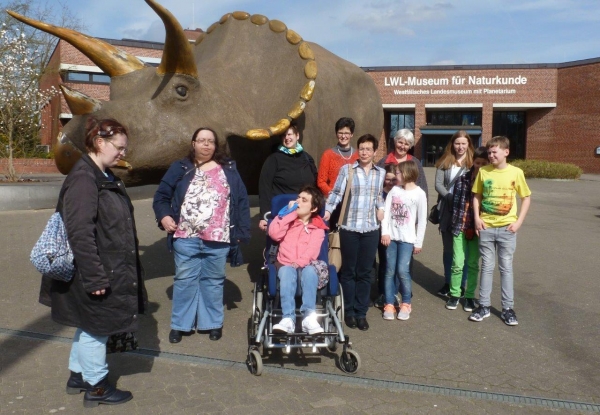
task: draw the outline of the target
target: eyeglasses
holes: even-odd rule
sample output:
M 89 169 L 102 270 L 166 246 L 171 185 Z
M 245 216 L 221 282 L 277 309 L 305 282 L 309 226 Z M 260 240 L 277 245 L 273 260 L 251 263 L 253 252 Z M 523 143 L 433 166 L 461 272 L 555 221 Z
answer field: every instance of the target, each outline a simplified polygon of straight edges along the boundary
M 352 136 L 352 133 L 350 132 L 337 132 L 337 135 L 340 136 L 348 137 Z
M 374 149 L 372 148 L 359 148 L 358 151 L 360 152 L 369 153 L 374 152 Z
M 197 139 L 199 140 L 194 140 L 194 142 L 202 145 L 205 144 L 209 144 L 207 145 L 214 146 L 215 144 L 215 140 L 207 139 Z
M 127 147 L 116 146 L 111 140 L 104 139 L 106 140 L 103 141 L 110 143 L 118 152 L 124 154 L 122 155 L 126 155 L 128 150 L 127 151 Z
M 122 134 L 126 135 L 126 133 L 124 129 L 120 127 L 110 128 L 109 126 L 109 129 L 105 130 L 99 130 L 97 134 L 98 136 L 102 138 L 106 138 L 114 136 L 116 134 Z

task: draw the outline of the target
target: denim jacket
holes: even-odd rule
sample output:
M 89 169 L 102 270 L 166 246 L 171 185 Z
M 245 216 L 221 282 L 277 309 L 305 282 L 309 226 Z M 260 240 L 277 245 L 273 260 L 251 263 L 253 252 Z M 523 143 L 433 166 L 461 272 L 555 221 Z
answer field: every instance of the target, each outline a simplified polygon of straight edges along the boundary
M 173 162 L 163 177 L 154 197 L 153 206 L 158 227 L 162 229 L 161 220 L 167 216 L 171 216 L 178 225 L 180 218 L 180 210 L 189 186 L 195 174 L 196 168 L 188 158 Z M 246 189 L 236 168 L 235 160 L 228 160 L 222 166 L 230 188 L 230 233 L 231 243 L 248 242 L 250 238 L 250 218 L 249 201 Z M 167 240 L 168 246 L 172 251 L 173 234 L 169 232 Z

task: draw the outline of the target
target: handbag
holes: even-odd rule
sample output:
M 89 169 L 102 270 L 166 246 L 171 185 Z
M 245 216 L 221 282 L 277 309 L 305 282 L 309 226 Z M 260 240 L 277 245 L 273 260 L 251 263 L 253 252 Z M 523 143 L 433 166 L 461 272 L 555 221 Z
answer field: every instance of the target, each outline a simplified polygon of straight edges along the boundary
M 438 206 L 438 204 L 435 204 L 431 209 L 429 213 L 428 219 L 432 224 L 437 225 L 439 224 L 440 220 L 439 221 L 440 216 Z
M 337 229 L 329 232 L 328 239 L 328 261 L 330 265 L 335 265 L 336 271 L 340 270 L 342 262 L 340 238 L 339 232 L 340 228 L 339 224 L 344 222 L 347 202 L 349 198 L 350 191 L 352 184 L 354 171 L 349 164 L 349 175 L 343 199 L 340 217 L 338 221 Z
M 69 282 L 73 277 L 75 269 L 73 253 L 69 244 L 65 227 L 59 212 L 57 210 L 50 218 L 40 237 L 32 249 L 30 256 L 30 261 L 39 272 L 43 275 L 60 281 Z
M 124 332 L 111 335 L 108 337 L 106 345 L 106 354 L 131 351 L 138 349 L 138 341 L 133 332 Z
M 309 263 L 309 265 L 314 267 L 318 277 L 318 284 L 317 289 L 321 289 L 326 286 L 329 281 L 329 274 L 328 265 L 324 261 L 320 260 L 314 260 Z
M 437 226 L 440 222 L 440 212 L 441 198 L 438 196 L 437 202 L 431 209 L 428 216 L 428 221 Z M 449 182 L 447 186 L 444 187 L 448 190 L 451 188 L 464 172 L 464 167 L 461 167 L 460 171 L 455 175 L 454 179 Z

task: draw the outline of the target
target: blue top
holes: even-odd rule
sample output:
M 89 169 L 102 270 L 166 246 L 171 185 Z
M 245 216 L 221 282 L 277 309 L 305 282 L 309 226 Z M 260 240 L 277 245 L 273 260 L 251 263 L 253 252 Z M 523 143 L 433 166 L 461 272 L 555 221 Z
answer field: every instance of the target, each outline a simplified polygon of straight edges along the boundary
M 195 174 L 196 166 L 187 158 L 173 162 L 163 177 L 154 197 L 153 206 L 158 227 L 162 229 L 161 220 L 167 216 L 171 216 L 178 225 L 180 217 L 180 210 L 189 186 Z M 231 243 L 248 242 L 250 238 L 250 218 L 249 201 L 246 188 L 236 168 L 235 161 L 229 160 L 221 166 L 227 179 L 230 190 L 230 233 Z M 169 232 L 167 242 L 170 250 L 172 250 L 173 234 Z

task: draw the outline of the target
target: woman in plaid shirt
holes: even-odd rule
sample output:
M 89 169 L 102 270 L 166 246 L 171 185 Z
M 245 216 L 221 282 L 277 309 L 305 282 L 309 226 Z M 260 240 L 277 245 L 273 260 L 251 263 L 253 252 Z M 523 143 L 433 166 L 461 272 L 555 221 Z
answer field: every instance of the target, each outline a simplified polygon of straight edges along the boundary
M 325 220 L 329 220 L 331 214 L 343 199 L 350 169 L 354 169 L 346 215 L 343 223 L 339 223 L 342 261 L 342 266 L 340 270 L 340 282 L 343 290 L 344 302 L 345 324 L 352 329 L 357 327 L 361 330 L 368 330 L 369 326 L 366 319 L 369 302 L 371 284 L 370 273 L 375 259 L 379 238 L 379 230 L 380 222 L 383 218 L 384 203 L 381 194 L 386 171 L 373 163 L 374 156 L 378 146 L 378 141 L 374 136 L 367 134 L 360 137 L 357 142 L 359 160 L 350 165 L 346 165 L 341 168 L 334 186 L 327 199 Z
M 464 311 L 470 312 L 474 310 L 475 306 L 474 294 L 476 290 L 479 270 L 479 256 L 478 238 L 475 232 L 474 217 L 472 205 L 473 197 L 471 189 L 480 167 L 488 165 L 487 147 L 480 147 L 474 151 L 473 160 L 473 165 L 469 171 L 458 179 L 454 186 L 453 209 L 451 228 L 453 239 L 453 257 L 449 290 L 449 299 L 446 304 L 446 309 L 453 310 L 457 308 L 461 294 L 461 284 L 464 266 L 467 265 L 467 275 L 465 295 Z

